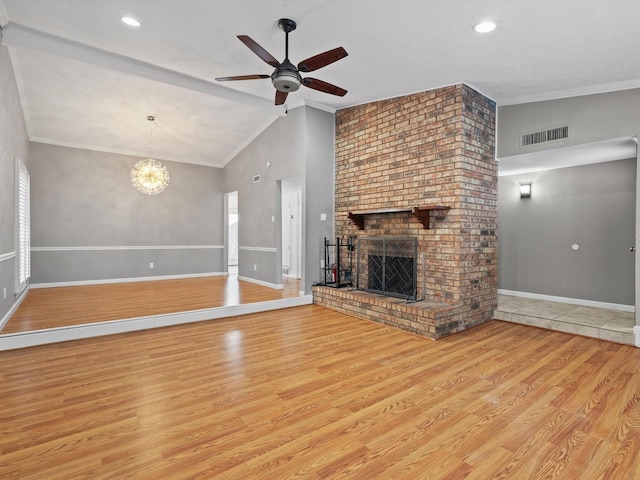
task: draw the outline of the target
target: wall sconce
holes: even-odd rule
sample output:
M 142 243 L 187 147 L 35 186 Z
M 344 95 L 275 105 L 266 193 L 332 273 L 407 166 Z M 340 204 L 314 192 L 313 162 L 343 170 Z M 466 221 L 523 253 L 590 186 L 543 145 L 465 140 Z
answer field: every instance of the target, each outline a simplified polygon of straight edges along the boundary
M 523 184 L 522 183 L 519 185 L 520 193 L 520 198 L 523 199 L 527 198 L 531 198 L 531 183 L 527 183 Z

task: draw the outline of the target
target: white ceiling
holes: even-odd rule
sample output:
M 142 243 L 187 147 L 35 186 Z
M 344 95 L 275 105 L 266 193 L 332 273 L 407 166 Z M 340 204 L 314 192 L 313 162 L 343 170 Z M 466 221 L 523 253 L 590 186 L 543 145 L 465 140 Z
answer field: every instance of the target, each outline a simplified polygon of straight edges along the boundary
M 284 34 L 277 27 L 278 18 L 292 18 L 299 26 L 290 36 L 290 58 L 293 63 L 342 45 L 350 56 L 305 76 L 312 76 L 349 90 L 343 98 L 304 88 L 289 95 L 288 109 L 305 104 L 333 111 L 348 106 L 465 82 L 502 105 L 640 87 L 640 36 L 638 32 L 639 0 L 380 1 L 156 0 L 0 0 L 0 23 L 3 27 L 3 43 L 9 46 L 31 140 L 41 142 L 143 156 L 150 154 L 150 126 L 146 115 L 156 115 L 151 148 L 155 158 L 223 167 L 233 156 L 286 110 L 273 105 L 274 91 L 269 79 L 219 83 L 214 77 L 249 74 L 270 74 L 273 70 L 236 38 L 240 33 L 251 37 L 280 61 L 284 55 Z M 482 35 L 473 31 L 474 24 L 489 18 L 498 24 L 494 32 Z M 143 24 L 138 28 L 128 27 L 119 20 L 124 15 L 134 16 Z

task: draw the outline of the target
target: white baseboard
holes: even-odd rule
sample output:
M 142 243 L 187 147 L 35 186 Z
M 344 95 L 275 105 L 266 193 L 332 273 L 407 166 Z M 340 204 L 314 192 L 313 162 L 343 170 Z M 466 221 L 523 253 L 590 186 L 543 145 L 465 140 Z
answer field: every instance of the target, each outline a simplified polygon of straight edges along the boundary
M 144 277 L 118 278 L 93 280 L 62 282 L 42 283 L 32 284 L 30 288 L 42 288 L 65 287 L 72 286 L 95 285 L 102 284 L 127 283 L 149 281 L 167 280 L 193 278 L 229 275 L 225 272 L 209 272 L 205 273 L 174 275 L 156 276 Z
M 512 296 L 535 299 L 569 304 L 614 310 L 635 313 L 635 306 L 593 301 L 589 300 L 570 298 L 524 292 L 498 289 L 498 294 Z
M 251 278 L 238 275 L 238 280 L 240 280 L 248 282 L 275 289 L 282 289 L 284 288 L 283 284 L 276 284 L 263 281 L 256 279 Z
M 26 297 L 28 292 L 31 287 L 30 285 L 27 285 L 17 298 L 16 301 L 5 315 L 0 322 L 0 333 L 4 327 Z
M 294 297 L 284 299 L 230 306 L 182 312 L 153 316 L 133 318 L 49 329 L 0 335 L 0 351 L 74 340 L 169 326 L 217 319 L 312 304 L 314 299 L 310 296 Z
M 634 325 L 633 331 L 635 335 L 635 345 L 636 347 L 640 347 L 640 326 L 636 325 L 635 327 Z

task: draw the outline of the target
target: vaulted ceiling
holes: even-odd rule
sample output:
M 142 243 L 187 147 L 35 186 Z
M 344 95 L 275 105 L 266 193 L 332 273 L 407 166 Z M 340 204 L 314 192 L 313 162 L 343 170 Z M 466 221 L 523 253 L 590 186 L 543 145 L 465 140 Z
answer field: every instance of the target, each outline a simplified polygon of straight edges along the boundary
M 502 105 L 640 87 L 640 38 L 638 34 L 639 0 L 575 1 L 554 0 L 486 1 L 396 1 L 140 0 L 0 0 L 0 21 L 3 44 L 9 47 L 31 141 L 143 156 L 152 152 L 155 158 L 214 166 L 222 166 L 286 110 L 305 104 L 332 111 L 343 107 L 465 82 Z M 274 89 L 269 79 L 217 83 L 216 77 L 250 74 L 271 74 L 273 70 L 236 37 L 247 34 L 280 62 L 284 56 L 284 33 L 276 26 L 280 17 L 296 20 L 298 28 L 289 35 L 289 54 L 292 64 L 342 45 L 349 56 L 302 77 L 312 76 L 348 90 L 343 98 L 303 87 L 289 95 L 285 106 L 274 106 Z M 484 34 L 475 33 L 473 26 L 486 19 L 497 23 L 496 31 Z M 138 28 L 121 23 L 122 16 L 132 16 L 142 23 Z M 156 117 L 153 127 L 147 120 L 148 114 Z

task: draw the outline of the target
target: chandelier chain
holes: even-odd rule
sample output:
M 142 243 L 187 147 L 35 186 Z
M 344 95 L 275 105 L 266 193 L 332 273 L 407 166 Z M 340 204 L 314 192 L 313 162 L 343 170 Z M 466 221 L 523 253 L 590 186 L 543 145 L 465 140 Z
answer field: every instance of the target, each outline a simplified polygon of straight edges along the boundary
M 146 117 L 148 121 L 151 122 L 149 137 L 149 156 L 151 159 L 152 155 L 153 136 L 153 132 L 156 126 L 155 121 L 155 116 L 151 115 L 150 115 Z

